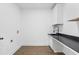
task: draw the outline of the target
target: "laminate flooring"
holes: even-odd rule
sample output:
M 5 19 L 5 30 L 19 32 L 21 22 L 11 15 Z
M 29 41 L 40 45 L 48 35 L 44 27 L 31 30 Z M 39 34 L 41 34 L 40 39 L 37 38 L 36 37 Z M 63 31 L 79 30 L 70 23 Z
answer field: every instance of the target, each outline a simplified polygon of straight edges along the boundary
M 64 53 L 60 52 L 59 53 L 55 53 L 49 46 L 22 46 L 19 50 L 14 53 L 14 55 L 64 55 Z

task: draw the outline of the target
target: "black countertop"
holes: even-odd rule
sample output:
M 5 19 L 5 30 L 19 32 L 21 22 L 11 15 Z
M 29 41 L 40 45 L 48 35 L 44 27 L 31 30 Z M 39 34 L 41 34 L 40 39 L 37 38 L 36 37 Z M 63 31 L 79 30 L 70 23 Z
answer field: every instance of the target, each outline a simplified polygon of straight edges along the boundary
M 64 44 L 71 48 L 77 52 L 79 52 L 79 38 L 78 37 L 76 38 L 77 37 L 72 37 L 71 35 L 71 37 L 66 35 L 66 37 L 63 33 L 62 35 L 60 34 L 48 34 L 51 36 Z

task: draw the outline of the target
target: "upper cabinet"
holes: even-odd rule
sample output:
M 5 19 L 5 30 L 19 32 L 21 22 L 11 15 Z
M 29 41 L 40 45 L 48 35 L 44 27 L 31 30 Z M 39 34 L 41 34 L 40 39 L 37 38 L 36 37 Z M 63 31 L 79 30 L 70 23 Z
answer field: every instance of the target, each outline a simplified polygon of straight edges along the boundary
M 63 24 L 63 8 L 64 4 L 60 3 L 62 4 L 57 4 L 57 23 L 59 24 Z
M 52 16 L 53 24 L 63 24 L 63 8 L 64 4 L 60 3 L 59 4 L 55 4 L 57 5 L 52 9 Z

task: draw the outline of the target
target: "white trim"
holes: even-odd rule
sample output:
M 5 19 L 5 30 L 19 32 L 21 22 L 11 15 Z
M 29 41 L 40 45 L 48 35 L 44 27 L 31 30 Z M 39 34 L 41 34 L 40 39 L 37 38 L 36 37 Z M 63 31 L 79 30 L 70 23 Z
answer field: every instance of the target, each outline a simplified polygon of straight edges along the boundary
M 13 49 L 11 53 L 9 53 L 9 55 L 13 55 L 20 47 L 21 49 L 21 46 L 16 47 L 18 48 Z
M 47 45 L 41 44 L 30 44 L 26 45 L 21 45 L 24 46 L 50 46 L 46 44 Z

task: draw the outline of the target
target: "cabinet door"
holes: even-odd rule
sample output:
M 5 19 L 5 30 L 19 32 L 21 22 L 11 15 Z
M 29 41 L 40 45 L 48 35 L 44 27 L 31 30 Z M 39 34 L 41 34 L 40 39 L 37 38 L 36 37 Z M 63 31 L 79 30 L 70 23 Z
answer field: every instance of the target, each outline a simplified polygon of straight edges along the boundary
M 49 46 L 52 48 L 53 43 L 52 38 L 49 34 L 48 38 L 49 36 Z
M 75 51 L 61 42 L 53 38 L 53 46 L 52 46 L 55 52 L 63 52 L 67 55 L 77 55 L 79 53 Z
M 53 42 L 53 46 L 52 47 L 55 52 L 63 52 L 63 47 L 62 43 L 61 45 L 59 41 L 54 38 L 52 38 Z
M 49 44 L 52 49 L 56 52 L 62 52 L 66 54 L 67 55 L 79 55 L 79 53 L 75 51 L 61 42 L 54 38 L 50 36 L 49 35 L 50 40 L 49 38 Z
M 63 51 L 66 55 L 77 55 L 79 53 L 75 51 L 69 47 L 63 44 L 62 44 L 64 48 Z
M 63 47 L 62 44 L 59 43 L 56 39 L 49 35 L 49 46 L 56 52 L 62 52 L 63 51 Z

